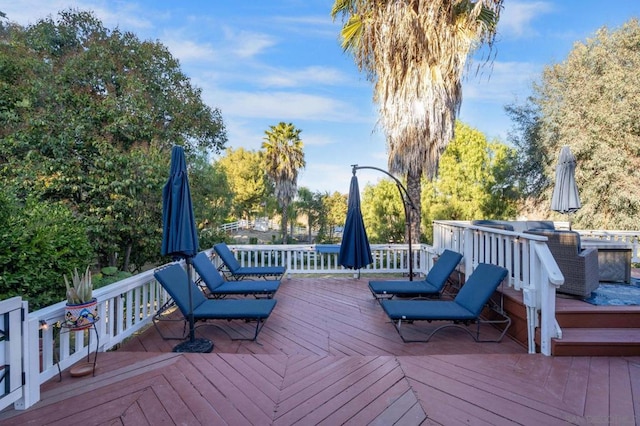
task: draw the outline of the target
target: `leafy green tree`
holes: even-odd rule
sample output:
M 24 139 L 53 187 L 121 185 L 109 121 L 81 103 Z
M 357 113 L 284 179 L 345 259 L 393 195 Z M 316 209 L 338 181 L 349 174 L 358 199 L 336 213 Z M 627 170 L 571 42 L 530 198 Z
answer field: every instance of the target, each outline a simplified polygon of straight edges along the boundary
M 389 180 L 384 179 L 379 181 L 376 185 L 366 185 L 363 192 L 361 207 L 365 226 L 370 243 L 387 243 L 392 242 L 399 243 L 404 241 L 404 232 L 406 223 L 405 218 L 405 212 L 400 194 L 395 183 Z
M 228 148 L 223 156 L 218 159 L 217 163 L 224 172 L 233 196 L 232 207 L 232 212 L 236 218 L 251 219 L 255 217 L 263 211 L 266 196 L 271 192 L 271 185 L 267 178 L 265 171 L 265 164 L 264 153 L 260 151 L 250 151 L 243 148 L 234 149 Z
M 519 190 L 524 199 L 535 199 L 541 196 L 550 183 L 549 179 L 545 174 L 545 165 L 550 163 L 548 155 L 540 146 L 541 137 L 540 136 L 541 128 L 540 109 L 532 103 L 520 105 L 512 104 L 505 107 L 507 113 L 513 122 L 514 130 L 509 133 L 508 140 L 516 148 L 517 161 L 512 172 L 517 177 Z
M 327 235 L 327 242 L 335 242 L 335 231 L 336 227 L 342 227 L 345 223 L 348 204 L 347 195 L 336 191 L 332 194 L 327 193 L 323 196 L 322 200 L 326 214 L 325 219 L 321 223 L 321 228 L 319 234 L 319 240 L 324 241 L 324 236 Z
M 168 176 L 170 149 L 173 144 L 183 145 L 191 157 L 217 151 L 224 146 L 226 135 L 220 112 L 205 105 L 199 89 L 194 88 L 166 47 L 156 42 L 141 41 L 131 33 L 108 29 L 89 12 L 62 11 L 56 20 L 49 16 L 26 28 L 15 25 L 3 26 L 0 37 L 0 114 L 3 124 L 0 129 L 0 183 L 15 189 L 19 198 L 35 196 L 44 201 L 63 202 L 85 222 L 100 264 L 140 268 L 146 263 L 159 258 L 157 242 L 161 231 L 160 215 L 161 189 Z
M 637 189 L 640 182 L 640 75 L 640 23 L 635 17 L 616 30 L 600 28 L 591 39 L 577 43 L 564 61 L 546 67 L 539 83 L 534 86 L 534 93 L 526 105 L 513 107 L 515 123 L 520 126 L 519 147 L 520 153 L 533 153 L 526 159 L 522 171 L 530 170 L 527 182 L 540 182 L 541 191 L 530 192 L 527 206 L 539 206 L 526 212 L 544 217 L 559 218 L 559 214 L 550 211 L 550 201 L 555 179 L 555 168 L 558 155 L 563 145 L 568 145 L 577 159 L 576 178 L 583 207 L 575 214 L 574 223 L 579 227 L 597 229 L 637 229 L 640 212 L 640 194 Z M 529 166 L 533 161 L 542 161 L 543 170 Z
M 429 0 L 409 0 L 401 2 L 392 0 L 335 0 L 331 13 L 333 17 L 342 16 L 345 21 L 341 31 L 342 47 L 352 54 L 359 69 L 366 71 L 368 79 L 374 83 L 374 100 L 379 106 L 379 120 L 385 132 L 389 149 L 388 165 L 391 173 L 406 176 L 408 194 L 416 205 L 421 205 L 421 179 L 424 174 L 429 180 L 436 175 L 440 155 L 453 137 L 455 120 L 462 100 L 461 80 L 469 54 L 483 44 L 492 45 L 503 0 Z M 412 217 L 411 235 L 420 235 L 421 214 L 418 210 Z
M 193 199 L 197 201 L 194 205 L 194 213 L 195 217 L 198 222 L 197 226 L 201 230 L 212 230 L 224 223 L 229 216 L 233 205 L 233 196 L 228 183 L 227 176 L 219 162 L 211 164 L 206 157 L 202 156 L 192 160 L 189 174 L 190 188 Z M 206 248 L 210 246 L 201 244 L 200 247 Z
M 262 146 L 265 151 L 265 158 L 267 174 L 274 184 L 275 195 L 281 210 L 281 231 L 283 244 L 287 244 L 287 222 L 290 203 L 296 194 L 297 186 L 297 179 L 299 170 L 305 167 L 303 143 L 300 137 L 301 130 L 296 128 L 292 123 L 281 122 L 276 126 L 270 126 L 270 129 L 265 131 L 265 135 Z
M 498 142 L 489 143 L 481 132 L 457 121 L 455 137 L 447 147 L 440 160 L 439 175 L 435 180 L 424 185 L 423 201 L 427 201 L 423 207 L 428 213 L 424 227 L 427 239 L 431 239 L 432 219 L 456 220 L 468 220 L 485 218 L 506 219 L 515 217 L 518 198 L 516 187 L 515 178 L 510 170 L 515 162 L 514 150 Z
M 298 214 L 302 213 L 306 217 L 308 234 L 308 241 L 313 242 L 312 231 L 318 227 L 323 219 L 326 215 L 325 208 L 323 201 L 323 194 L 317 191 L 313 192 L 305 187 L 298 188 L 298 196 L 295 205 Z

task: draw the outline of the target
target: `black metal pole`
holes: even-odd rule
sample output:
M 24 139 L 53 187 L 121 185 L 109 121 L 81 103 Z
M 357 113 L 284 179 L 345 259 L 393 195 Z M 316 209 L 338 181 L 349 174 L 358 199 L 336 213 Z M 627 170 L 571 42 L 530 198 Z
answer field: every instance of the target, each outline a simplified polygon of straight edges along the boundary
M 173 348 L 173 352 L 179 352 L 184 353 L 188 352 L 195 353 L 208 353 L 212 351 L 214 346 L 213 342 L 205 338 L 195 338 L 195 329 L 193 309 L 193 296 L 192 292 L 193 288 L 192 281 L 192 257 L 186 256 L 185 260 L 187 267 L 187 283 L 189 295 L 189 312 L 188 316 L 189 326 L 189 339 L 179 344 Z
M 409 277 L 410 281 L 413 281 L 413 264 L 412 243 L 411 220 L 411 211 L 416 209 L 415 205 L 409 195 L 407 190 L 397 178 L 385 170 L 371 166 L 359 166 L 356 164 L 352 166 L 352 172 L 355 176 L 356 170 L 365 169 L 370 169 L 379 171 L 385 174 L 394 180 L 398 188 L 402 200 L 405 213 L 406 226 L 408 227 L 408 238 L 409 260 Z M 412 208 L 408 209 L 407 203 Z
M 185 262 L 186 260 L 187 272 L 187 287 L 189 290 L 189 328 L 190 326 L 189 336 L 190 342 L 195 342 L 195 329 L 193 309 L 193 296 L 191 283 L 192 279 L 192 271 L 193 267 L 192 262 L 192 257 L 186 257 Z

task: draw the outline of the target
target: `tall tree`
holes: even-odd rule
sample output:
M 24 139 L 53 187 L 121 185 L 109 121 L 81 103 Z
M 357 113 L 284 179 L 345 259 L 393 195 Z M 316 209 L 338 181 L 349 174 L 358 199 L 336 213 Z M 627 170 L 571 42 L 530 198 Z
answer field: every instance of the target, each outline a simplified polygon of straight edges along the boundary
M 415 205 L 421 205 L 421 179 L 424 174 L 429 180 L 435 176 L 440 155 L 453 136 L 455 120 L 462 100 L 461 80 L 469 54 L 483 44 L 492 45 L 503 0 L 335 0 L 331 13 L 334 19 L 340 14 L 344 20 L 341 35 L 343 48 L 352 53 L 359 69 L 365 71 L 369 80 L 374 83 L 374 99 L 379 109 L 379 120 L 385 132 L 389 151 L 388 166 L 391 173 L 406 176 L 408 192 Z M 421 213 L 412 216 L 410 227 L 412 235 L 420 236 Z
M 528 162 L 521 169 L 531 171 L 528 181 L 542 183 L 542 190 L 531 194 L 529 205 L 541 206 L 532 213 L 553 219 L 555 214 L 549 210 L 558 153 L 563 145 L 569 145 L 577 160 L 576 179 L 583 207 L 575 214 L 574 222 L 578 227 L 596 229 L 637 229 L 640 212 L 640 125 L 640 27 L 640 21 L 635 17 L 614 31 L 602 27 L 588 40 L 576 43 L 564 61 L 546 67 L 527 104 L 512 108 L 519 115 L 511 116 L 520 127 L 521 151 L 533 153 L 530 157 L 521 156 Z M 542 170 L 526 165 L 539 159 L 544 161 Z
M 447 147 L 441 157 L 438 175 L 436 179 L 424 185 L 424 208 L 428 213 L 425 221 L 425 229 L 432 229 L 431 224 L 433 219 L 458 220 L 467 220 L 487 218 L 498 219 L 509 219 L 515 217 L 518 198 L 516 178 L 512 171 L 515 161 L 515 150 L 495 141 L 490 143 L 480 131 L 458 121 L 456 125 L 455 137 Z
M 233 199 L 226 174 L 219 163 L 211 163 L 204 157 L 199 157 L 191 161 L 189 176 L 192 198 L 198 202 L 194 206 L 194 215 L 198 222 L 197 224 L 199 229 L 217 229 L 219 225 L 223 224 L 229 216 L 233 203 Z M 201 244 L 200 247 L 208 247 Z
M 362 212 L 368 238 L 371 243 L 401 243 L 404 237 L 404 231 L 406 224 L 403 203 L 397 187 L 395 183 L 388 179 L 384 179 L 379 181 L 376 185 L 366 185 L 363 192 L 362 203 Z
M 232 207 L 234 216 L 238 219 L 252 219 L 259 213 L 264 211 L 263 205 L 268 194 L 272 192 L 271 184 L 268 181 L 265 171 L 264 153 L 260 151 L 250 151 L 243 148 L 233 149 L 229 148 L 221 158 L 217 161 L 226 175 L 233 197 Z
M 156 240 L 161 229 L 161 189 L 168 176 L 170 149 L 173 144 L 184 145 L 190 156 L 205 156 L 224 147 L 226 135 L 220 111 L 203 104 L 200 89 L 193 87 L 165 46 L 157 42 L 141 41 L 132 33 L 107 29 L 91 12 L 61 11 L 56 19 L 49 17 L 25 28 L 0 22 L 0 120 L 0 184 L 15 189 L 19 199 L 32 195 L 48 201 L 65 203 L 87 224 L 92 243 L 102 264 L 129 265 L 129 255 L 137 259 L 135 268 L 159 258 Z M 151 239 L 146 233 L 156 234 Z
M 326 225 L 329 229 L 323 230 L 323 234 L 327 234 L 329 242 L 334 242 L 336 228 L 345 225 L 348 202 L 348 198 L 346 194 L 342 194 L 338 192 L 334 192 L 333 194 L 326 194 L 323 198 L 324 209 L 327 213 L 326 220 Z
M 300 137 L 301 130 L 296 128 L 292 123 L 281 122 L 276 126 L 270 126 L 270 129 L 265 131 L 262 147 L 265 151 L 266 168 L 267 174 L 274 184 L 276 198 L 281 209 L 281 224 L 282 242 L 286 245 L 288 238 L 287 223 L 289 206 L 297 192 L 297 181 L 299 170 L 305 167 L 303 143 Z
M 312 235 L 314 228 L 317 228 L 320 223 L 326 215 L 323 200 L 323 194 L 317 191 L 313 192 L 305 187 L 298 188 L 298 195 L 296 203 L 296 209 L 298 214 L 303 213 L 306 217 L 307 222 L 308 240 L 311 244 L 313 240 Z

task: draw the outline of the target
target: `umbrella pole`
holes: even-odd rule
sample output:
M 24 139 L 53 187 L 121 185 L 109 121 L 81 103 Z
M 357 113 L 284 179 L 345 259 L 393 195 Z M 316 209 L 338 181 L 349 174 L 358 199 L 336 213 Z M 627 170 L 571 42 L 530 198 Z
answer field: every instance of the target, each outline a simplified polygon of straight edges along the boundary
M 195 330 L 193 310 L 193 294 L 192 296 L 193 285 L 191 285 L 192 279 L 192 257 L 186 257 L 185 259 L 187 267 L 187 284 L 189 291 L 189 313 L 188 318 L 190 330 L 189 333 L 189 340 L 182 342 L 173 348 L 173 352 L 204 353 L 212 352 L 214 346 L 212 341 L 204 338 L 195 339 Z
M 412 243 L 411 220 L 411 209 L 407 208 L 406 202 L 403 202 L 405 209 L 407 219 L 408 233 L 408 244 L 409 266 L 409 281 L 413 281 L 413 266 L 412 247 Z
M 192 272 L 193 268 L 191 259 L 189 256 L 186 260 L 188 281 L 187 280 L 187 284 L 189 291 L 189 320 L 190 332 L 189 336 L 190 342 L 195 342 L 195 330 L 193 308 L 193 290 L 190 284 L 192 280 Z

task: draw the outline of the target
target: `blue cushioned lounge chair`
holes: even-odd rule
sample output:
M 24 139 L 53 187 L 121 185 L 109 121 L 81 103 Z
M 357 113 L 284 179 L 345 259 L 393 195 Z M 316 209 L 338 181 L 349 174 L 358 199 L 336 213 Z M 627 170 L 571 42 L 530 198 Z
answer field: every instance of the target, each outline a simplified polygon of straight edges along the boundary
M 215 320 L 219 319 L 234 320 L 256 321 L 255 335 L 251 338 L 242 338 L 236 340 L 256 340 L 259 333 L 276 304 L 276 299 L 263 299 L 259 300 L 249 299 L 217 300 L 207 299 L 194 282 L 188 279 L 187 273 L 180 264 L 174 263 L 155 271 L 154 276 L 170 295 L 186 320 L 189 316 L 189 293 L 191 289 L 194 320 Z
M 268 278 L 268 277 L 280 279 L 286 271 L 286 267 L 282 266 L 247 267 L 242 267 L 226 244 L 224 243 L 219 243 L 213 246 L 213 248 L 222 261 L 220 269 L 228 279 L 239 280 L 250 278 Z
M 369 288 L 376 299 L 392 299 L 395 295 L 409 297 L 419 297 L 440 295 L 448 279 L 455 269 L 463 257 L 460 253 L 445 249 L 437 261 L 427 274 L 424 280 L 410 281 L 406 280 L 386 281 L 369 281 Z
M 479 264 L 463 285 L 454 300 L 381 300 L 380 304 L 402 338 L 406 342 L 427 342 L 435 333 L 444 328 L 453 326 L 461 328 L 468 332 L 476 341 L 501 341 L 511 322 L 510 318 L 500 309 L 496 310 L 504 319 L 498 320 L 484 320 L 480 318 L 482 310 L 498 287 L 508 274 L 508 270 L 499 266 L 487 264 Z M 403 334 L 402 323 L 411 323 L 416 321 L 446 321 L 447 323 L 438 327 L 434 330 L 427 334 L 426 338 L 418 339 L 409 339 Z M 480 326 L 482 322 L 487 323 L 504 324 L 504 330 L 497 340 L 480 340 Z M 474 334 L 466 327 L 471 323 L 477 323 L 477 329 Z
M 222 298 L 232 295 L 252 295 L 256 297 L 263 297 L 272 298 L 280 285 L 280 280 L 241 281 L 226 282 L 223 277 L 211 261 L 205 252 L 200 252 L 193 260 L 193 265 L 200 278 L 197 282 L 203 283 L 206 288 L 207 295 L 211 298 Z

